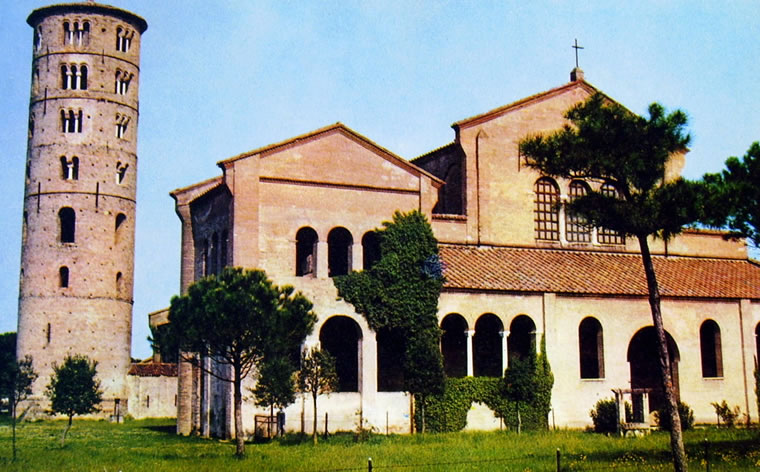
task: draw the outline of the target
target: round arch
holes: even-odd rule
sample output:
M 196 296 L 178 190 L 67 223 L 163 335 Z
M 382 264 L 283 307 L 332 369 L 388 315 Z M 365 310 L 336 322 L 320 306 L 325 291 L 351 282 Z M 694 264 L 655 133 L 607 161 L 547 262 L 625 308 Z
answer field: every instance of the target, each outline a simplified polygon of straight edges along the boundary
M 296 276 L 315 276 L 317 264 L 317 244 L 319 239 L 316 231 L 309 226 L 300 228 L 296 234 Z
M 627 360 L 630 366 L 630 378 L 631 388 L 645 388 L 652 389 L 649 398 L 649 412 L 656 410 L 664 405 L 665 399 L 661 378 L 657 352 L 658 348 L 657 334 L 654 326 L 647 326 L 636 332 L 629 343 L 627 354 Z M 666 331 L 666 339 L 670 364 L 670 372 L 676 397 L 679 398 L 679 387 L 678 364 L 680 360 L 680 353 L 677 345 L 671 335 Z M 638 405 L 633 405 L 635 411 Z
M 320 328 L 319 337 L 321 348 L 327 351 L 335 358 L 336 372 L 338 376 L 338 392 L 354 392 L 359 391 L 360 366 L 362 333 L 359 324 L 350 317 L 343 315 L 334 315 L 327 319 Z
M 463 316 L 457 313 L 450 313 L 445 316 L 441 322 L 441 348 L 445 374 L 449 377 L 463 377 L 467 375 L 467 334 L 468 326 L 467 322 Z
M 328 276 L 331 277 L 349 274 L 352 268 L 352 252 L 353 238 L 350 232 L 345 227 L 334 227 L 328 234 Z
M 580 368 L 580 377 L 583 379 L 591 379 L 604 378 L 604 356 L 603 331 L 601 323 L 595 317 L 589 316 L 581 321 L 578 329 Z
M 510 325 L 508 340 L 508 359 L 518 358 L 525 359 L 535 352 L 536 342 L 536 326 L 532 319 L 527 315 L 519 315 L 513 319 Z
M 475 332 L 473 340 L 473 368 L 475 376 L 501 377 L 503 375 L 502 366 L 503 353 L 502 342 L 503 324 L 499 317 L 491 313 L 485 313 L 478 318 L 475 324 Z

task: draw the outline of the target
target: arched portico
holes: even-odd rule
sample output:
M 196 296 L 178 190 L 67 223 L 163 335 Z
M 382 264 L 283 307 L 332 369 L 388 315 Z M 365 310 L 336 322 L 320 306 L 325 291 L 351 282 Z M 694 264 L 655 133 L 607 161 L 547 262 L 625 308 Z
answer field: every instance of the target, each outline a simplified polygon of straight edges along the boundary
M 502 366 L 503 352 L 502 343 L 503 323 L 497 316 L 491 313 L 487 313 L 480 316 L 476 322 L 475 327 L 475 333 L 473 342 L 474 366 L 474 376 L 502 377 L 503 373 Z
M 526 315 L 519 315 L 513 319 L 511 323 L 507 340 L 508 348 L 508 359 L 518 358 L 525 359 L 535 352 L 536 344 L 536 326 L 532 319 Z
M 468 371 L 468 355 L 467 357 L 468 327 L 467 322 L 463 316 L 457 313 L 450 313 L 444 317 L 441 323 L 442 336 L 441 337 L 441 348 L 445 372 L 448 377 L 463 377 L 467 375 Z
M 338 392 L 359 392 L 360 382 L 361 354 L 362 334 L 361 329 L 357 322 L 348 316 L 336 315 L 327 319 L 321 327 L 319 337 L 321 348 L 329 352 L 335 359 L 339 385 Z
M 664 405 L 665 399 L 661 378 L 658 357 L 658 345 L 656 329 L 652 326 L 647 326 L 636 332 L 629 344 L 627 354 L 627 360 L 630 365 L 630 375 L 631 389 L 644 388 L 652 389 L 649 398 L 649 412 L 656 410 Z M 679 398 L 679 386 L 678 363 L 680 359 L 680 354 L 677 346 L 671 335 L 666 332 L 666 336 L 670 369 L 675 395 Z M 634 404 L 634 411 L 638 406 Z

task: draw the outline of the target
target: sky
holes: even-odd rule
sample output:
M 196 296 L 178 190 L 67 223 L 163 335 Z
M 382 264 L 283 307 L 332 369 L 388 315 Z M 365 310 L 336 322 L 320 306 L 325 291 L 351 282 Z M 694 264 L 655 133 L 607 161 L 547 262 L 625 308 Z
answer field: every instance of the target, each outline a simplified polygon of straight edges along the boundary
M 755 0 L 722 2 L 706 1 L 516 1 L 475 1 L 373 0 L 369 1 L 145 0 L 113 0 L 110 4 L 138 14 L 149 22 L 141 48 L 138 191 L 132 357 L 149 357 L 147 313 L 166 307 L 179 289 L 180 226 L 169 191 L 221 174 L 216 161 L 339 122 L 408 160 L 453 141 L 452 123 L 566 83 L 575 64 L 574 40 L 580 45 L 579 62 L 587 81 L 636 113 L 644 114 L 652 101 L 688 113 L 692 142 L 684 175 L 690 179 L 721 170 L 726 157 L 743 155 L 753 141 L 760 140 L 760 22 L 760 2 Z M 0 264 L 7 269 L 0 272 L 0 332 L 16 331 L 24 174 L 32 50 L 32 30 L 25 22 L 30 12 L 50 2 L 31 0 L 0 0 L 0 160 L 0 186 L 5 204 L 0 206 Z

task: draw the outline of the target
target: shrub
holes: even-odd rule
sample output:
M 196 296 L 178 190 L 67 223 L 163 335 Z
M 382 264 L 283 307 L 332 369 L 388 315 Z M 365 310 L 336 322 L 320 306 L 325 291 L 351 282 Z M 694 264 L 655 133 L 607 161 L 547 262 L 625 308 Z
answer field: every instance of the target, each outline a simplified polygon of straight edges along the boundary
M 615 399 L 601 399 L 596 404 L 594 408 L 589 412 L 594 426 L 594 431 L 600 433 L 612 433 L 617 432 L 618 419 L 618 408 Z M 625 402 L 625 416 L 627 422 L 632 416 L 632 408 L 629 402 Z
M 693 410 L 686 404 L 679 401 L 678 404 L 678 410 L 681 423 L 682 431 L 686 431 L 692 429 L 694 424 L 694 417 Z M 671 430 L 670 418 L 666 410 L 664 404 L 661 408 L 655 411 L 655 420 L 660 429 L 667 431 Z
M 730 428 L 734 426 L 737 418 L 741 415 L 741 410 L 739 406 L 737 406 L 732 410 L 724 399 L 720 404 L 716 402 L 710 403 L 714 408 L 719 420 L 718 425 L 722 421 L 725 426 Z

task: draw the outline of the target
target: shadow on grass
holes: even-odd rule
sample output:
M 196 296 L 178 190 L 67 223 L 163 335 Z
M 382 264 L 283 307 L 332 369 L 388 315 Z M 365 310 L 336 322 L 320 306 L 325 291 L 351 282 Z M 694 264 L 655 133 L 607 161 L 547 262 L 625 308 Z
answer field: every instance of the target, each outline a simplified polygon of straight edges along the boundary
M 176 425 L 152 425 L 144 426 L 145 429 L 159 433 L 173 435 L 177 435 Z

